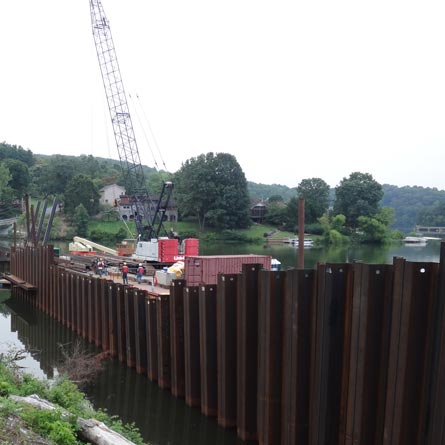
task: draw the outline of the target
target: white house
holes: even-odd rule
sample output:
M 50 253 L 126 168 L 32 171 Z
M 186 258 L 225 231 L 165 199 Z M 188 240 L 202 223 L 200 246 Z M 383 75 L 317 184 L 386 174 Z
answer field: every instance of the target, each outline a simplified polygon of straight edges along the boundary
M 110 205 L 112 206 L 119 200 L 120 196 L 125 194 L 125 188 L 120 186 L 116 184 L 112 184 L 105 186 L 101 189 L 100 190 L 101 197 L 100 198 L 100 202 L 101 204 Z

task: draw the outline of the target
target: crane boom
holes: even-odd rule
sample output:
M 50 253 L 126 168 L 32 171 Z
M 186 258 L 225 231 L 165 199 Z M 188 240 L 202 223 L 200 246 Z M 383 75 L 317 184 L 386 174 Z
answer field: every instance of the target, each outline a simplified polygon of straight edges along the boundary
M 113 128 L 116 143 L 126 186 L 126 192 L 132 199 L 132 204 L 135 210 L 135 222 L 139 237 L 143 240 L 147 240 L 158 237 L 161 230 L 167 233 L 163 225 L 164 213 L 172 192 L 173 183 L 165 183 L 163 187 L 157 204 L 153 203 L 148 193 L 130 113 L 109 24 L 105 14 L 100 0 L 90 0 L 90 6 L 92 29 L 104 87 Z

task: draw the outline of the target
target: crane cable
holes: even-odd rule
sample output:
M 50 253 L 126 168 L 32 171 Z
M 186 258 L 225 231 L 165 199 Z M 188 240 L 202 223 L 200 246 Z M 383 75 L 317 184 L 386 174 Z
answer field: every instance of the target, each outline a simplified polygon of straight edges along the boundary
M 155 137 L 151 127 L 150 122 L 146 114 L 143 106 L 138 93 L 136 93 L 136 97 L 138 101 L 138 103 L 141 109 L 147 125 L 150 131 L 155 147 L 156 148 L 163 165 L 166 172 L 169 172 L 166 165 L 161 152 L 158 145 Z
M 141 121 L 139 114 L 136 107 L 134 103 L 133 97 L 129 92 L 129 96 L 131 101 L 138 121 L 144 135 L 146 143 L 147 143 L 149 149 L 152 156 L 155 167 L 156 170 L 159 171 L 159 167 L 154 153 L 143 124 Z

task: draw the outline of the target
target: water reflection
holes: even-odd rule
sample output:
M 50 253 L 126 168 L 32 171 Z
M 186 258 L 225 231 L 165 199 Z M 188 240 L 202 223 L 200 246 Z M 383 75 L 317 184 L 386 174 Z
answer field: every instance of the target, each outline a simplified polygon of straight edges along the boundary
M 116 360 L 106 362 L 104 371 L 93 384 L 86 388 L 86 394 L 96 408 L 106 409 L 110 415 L 116 415 L 126 423 L 134 423 L 139 429 L 145 441 L 153 445 L 205 445 L 209 444 L 226 445 L 240 445 L 246 443 L 238 439 L 234 431 L 228 431 L 218 427 L 216 420 L 201 415 L 200 410 L 188 407 L 183 400 L 173 397 L 170 392 L 159 388 L 157 384 L 149 381 L 147 377 L 137 374 L 134 369 L 130 369 Z M 85 342 L 76 334 L 44 313 L 12 297 L 0 305 L 0 332 L 4 350 L 10 345 L 26 349 L 29 353 L 23 365 L 27 367 L 26 372 L 30 372 L 40 378 L 53 378 L 57 373 L 57 364 L 62 358 L 60 344 L 64 344 L 67 350 L 78 340 L 90 351 L 100 352 L 95 346 Z
M 409 261 L 428 262 L 439 262 L 440 254 L 440 241 L 433 240 L 422 246 L 410 245 L 399 243 L 384 246 L 362 245 L 331 247 L 313 247 L 304 249 L 305 263 L 305 268 L 314 268 L 317 263 L 339 263 L 356 261 L 360 261 L 371 264 L 391 264 L 395 256 L 402 257 Z M 200 254 L 207 255 L 232 254 L 232 255 L 243 254 L 268 255 L 278 259 L 281 263 L 284 269 L 296 267 L 298 258 L 298 249 L 289 244 L 277 245 L 249 244 L 240 244 L 214 243 L 210 244 L 204 243 L 200 243 Z
M 149 381 L 145 376 L 139 375 L 132 369 L 121 366 L 118 361 L 111 361 L 99 380 L 88 389 L 89 396 L 94 403 L 105 407 L 110 414 L 118 414 L 126 422 L 134 422 L 138 425 L 143 436 L 152 444 L 179 444 L 183 445 L 192 444 L 202 445 L 213 444 L 240 444 L 245 443 L 236 438 L 235 432 L 226 431 L 218 427 L 215 419 L 208 418 L 202 415 L 198 409 L 188 407 L 182 399 L 175 398 L 170 392 L 160 389 L 157 384 Z

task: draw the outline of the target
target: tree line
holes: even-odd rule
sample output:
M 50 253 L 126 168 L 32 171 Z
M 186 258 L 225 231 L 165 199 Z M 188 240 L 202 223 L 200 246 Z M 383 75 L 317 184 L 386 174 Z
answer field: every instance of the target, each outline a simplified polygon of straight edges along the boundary
M 261 199 L 268 207 L 265 223 L 288 230 L 296 231 L 298 218 L 298 197 L 305 198 L 305 220 L 307 231 L 322 234 L 328 242 L 340 242 L 345 237 L 354 236 L 364 242 L 383 242 L 391 235 L 390 229 L 399 228 L 409 231 L 417 224 L 428 225 L 445 225 L 445 191 L 418 187 L 399 187 L 379 184 L 369 173 L 353 172 L 333 189 L 321 178 L 305 178 L 294 188 L 274 184 L 270 186 L 248 182 L 241 167 L 234 156 L 226 153 L 210 153 L 185 160 L 179 170 L 173 174 L 157 171 L 144 166 L 148 189 L 153 196 L 160 192 L 163 181 L 170 180 L 175 184 L 174 195 L 180 218 L 197 220 L 201 230 L 208 228 L 218 230 L 247 228 L 251 224 L 250 209 L 254 198 Z M 34 155 L 31 151 L 4 142 L 0 144 L 0 219 L 10 216 L 17 211 L 14 204 L 27 193 L 37 198 L 57 197 L 62 204 L 64 213 L 74 221 L 85 221 L 103 211 L 99 205 L 100 191 L 103 186 L 114 183 L 125 186 L 119 161 L 88 156 Z

